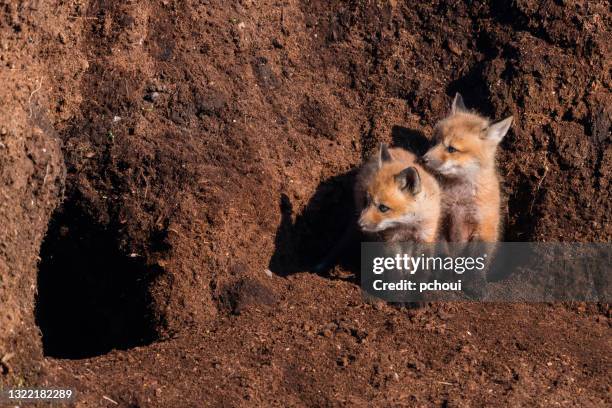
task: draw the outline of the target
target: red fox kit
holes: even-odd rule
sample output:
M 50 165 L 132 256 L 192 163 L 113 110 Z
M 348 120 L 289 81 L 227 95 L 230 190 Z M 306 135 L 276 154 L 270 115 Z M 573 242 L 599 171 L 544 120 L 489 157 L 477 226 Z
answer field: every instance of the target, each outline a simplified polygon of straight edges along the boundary
M 441 195 L 437 181 L 416 162 L 416 156 L 409 152 L 400 148 L 388 149 L 387 144 L 381 144 L 378 155 L 364 165 L 357 177 L 355 188 L 356 207 L 360 214 L 358 225 L 363 232 L 379 234 L 384 241 L 394 242 L 401 241 L 424 242 L 435 242 L 437 235 Z
M 497 146 L 509 130 L 513 120 L 512 116 L 496 123 L 490 123 L 488 119 L 466 109 L 461 96 L 458 92 L 453 102 L 451 114 L 436 125 L 434 133 L 434 146 L 424 155 L 423 160 L 427 167 L 437 173 L 443 190 L 442 203 L 442 217 L 441 236 L 449 242 L 464 242 L 471 241 L 496 242 L 499 236 L 500 212 L 500 196 L 499 179 L 496 168 L 495 157 Z
M 398 148 L 390 149 L 382 143 L 378 154 L 365 163 L 357 175 L 354 189 L 355 207 L 359 216 L 357 223 L 351 223 L 342 237 L 323 261 L 314 267 L 314 271 L 321 273 L 330 268 L 339 255 L 357 235 L 358 229 L 378 240 L 396 243 L 402 242 L 431 243 L 436 242 L 440 212 L 441 192 L 435 177 L 426 172 L 417 162 L 416 156 L 405 150 Z

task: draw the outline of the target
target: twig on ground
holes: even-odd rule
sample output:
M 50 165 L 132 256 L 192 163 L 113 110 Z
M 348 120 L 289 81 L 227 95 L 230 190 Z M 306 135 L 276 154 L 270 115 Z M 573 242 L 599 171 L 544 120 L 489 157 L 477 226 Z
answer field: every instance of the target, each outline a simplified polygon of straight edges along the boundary
M 28 104 L 30 113 L 29 117 L 31 118 L 33 114 L 32 106 L 32 102 L 31 101 L 34 94 L 40 91 L 44 77 L 42 75 L 38 82 L 38 87 L 32 91 L 28 99 Z
M 539 180 L 534 193 L 534 197 L 531 203 L 529 213 L 532 214 L 534 204 L 544 179 L 546 176 L 549 169 L 547 164 L 545 161 L 544 166 L 544 172 L 542 176 Z

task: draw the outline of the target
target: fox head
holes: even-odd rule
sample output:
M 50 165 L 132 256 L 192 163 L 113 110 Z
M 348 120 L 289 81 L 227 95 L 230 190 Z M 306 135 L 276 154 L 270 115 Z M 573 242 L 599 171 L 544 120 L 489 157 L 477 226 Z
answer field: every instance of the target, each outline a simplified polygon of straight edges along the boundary
M 513 120 L 512 116 L 496 123 L 491 124 L 488 119 L 469 111 L 465 106 L 461 95 L 457 93 L 452 105 L 451 114 L 436 125 L 433 140 L 435 144 L 423 157 L 423 161 L 427 167 L 446 177 L 453 178 L 469 178 L 483 168 L 494 166 L 496 149 L 498 145 L 509 130 Z
M 393 227 L 408 224 L 414 221 L 419 208 L 422 185 L 419 171 L 413 166 L 407 167 L 399 161 L 394 160 L 389 151 L 387 145 L 383 143 L 380 147 L 377 163 L 377 167 L 367 187 L 366 200 L 358 222 L 361 229 L 367 232 L 378 232 Z

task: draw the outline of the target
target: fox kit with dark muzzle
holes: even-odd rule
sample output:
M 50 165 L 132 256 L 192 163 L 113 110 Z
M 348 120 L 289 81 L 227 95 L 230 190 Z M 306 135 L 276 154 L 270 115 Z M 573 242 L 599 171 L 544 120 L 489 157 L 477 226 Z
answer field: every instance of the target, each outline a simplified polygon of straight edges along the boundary
M 513 120 L 512 116 L 495 123 L 467 109 L 460 94 L 457 94 L 453 102 L 451 114 L 436 125 L 434 133 L 434 146 L 423 156 L 423 161 L 428 168 L 437 173 L 442 189 L 442 209 L 441 238 L 451 242 L 467 242 L 472 241 L 495 242 L 499 239 L 500 219 L 500 194 L 499 179 L 495 159 L 497 147 L 510 128 Z
M 402 242 L 421 243 L 433 243 L 437 240 L 440 211 L 441 192 L 435 177 L 425 171 L 417 162 L 416 156 L 401 148 L 388 148 L 386 144 L 381 144 L 378 153 L 363 165 L 356 177 L 354 190 L 355 206 L 358 217 L 357 222 L 353 221 L 343 236 L 324 260 L 313 269 L 318 272 L 322 272 L 330 268 L 341 252 L 361 233 L 369 240 L 396 243 Z
M 437 236 L 441 196 L 438 184 L 434 177 L 425 171 L 417 162 L 416 156 L 405 150 L 398 148 L 390 149 L 383 143 L 377 155 L 364 165 L 357 177 L 355 189 L 356 207 L 359 213 L 358 225 L 363 233 L 377 235 L 381 240 L 389 242 L 407 241 L 414 242 L 433 243 Z

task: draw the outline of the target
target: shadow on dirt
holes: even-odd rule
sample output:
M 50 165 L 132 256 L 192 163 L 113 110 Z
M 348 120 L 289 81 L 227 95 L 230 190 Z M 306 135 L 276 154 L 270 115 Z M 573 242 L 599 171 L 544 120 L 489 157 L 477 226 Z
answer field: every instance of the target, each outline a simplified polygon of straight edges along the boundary
M 318 268 L 317 266 L 329 253 L 342 238 L 348 228 L 356 222 L 356 215 L 352 192 L 356 170 L 332 177 L 322 182 L 302 213 L 294 217 L 293 207 L 289 197 L 283 193 L 280 198 L 281 222 L 277 230 L 275 241 L 275 251 L 269 263 L 269 270 L 284 277 L 294 273 L 309 271 L 324 274 L 335 265 L 339 265 L 355 274 L 358 269 L 358 240 L 352 238 L 345 249 L 340 252 L 329 268 Z
M 400 147 L 409 151 L 420 157 L 427 152 L 431 145 L 429 140 L 424 133 L 418 130 L 408 128 L 396 125 L 392 127 L 392 146 Z
M 476 111 L 483 115 L 491 117 L 494 115 L 493 107 L 490 103 L 490 92 L 486 84 L 487 84 L 485 71 L 487 63 L 483 62 L 475 65 L 469 70 L 467 74 L 451 82 L 447 87 L 447 93 L 452 100 L 457 92 L 462 95 L 468 109 Z M 450 113 L 450 105 L 448 109 Z
M 114 349 L 124 349 L 149 344 L 156 339 L 155 323 L 150 313 L 149 285 L 162 272 L 146 266 L 137 258 L 122 254 L 118 249 L 114 234 L 96 223 L 68 201 L 54 216 L 41 248 L 41 258 L 38 275 L 38 293 L 35 313 L 37 323 L 42 333 L 43 346 L 45 355 L 58 358 L 85 358 L 103 354 Z
M 273 273 L 283 276 L 301 272 L 313 272 L 325 276 L 337 266 L 358 278 L 360 266 L 360 242 L 364 239 L 355 228 L 358 216 L 353 195 L 353 189 L 358 169 L 353 170 L 330 178 L 321 183 L 303 211 L 299 215 L 295 215 L 290 198 L 283 193 L 280 198 L 281 222 L 276 232 L 275 251 L 269 263 L 269 268 Z M 404 148 L 418 155 L 425 153 L 429 146 L 429 141 L 421 131 L 394 125 L 392 129 L 392 145 Z

